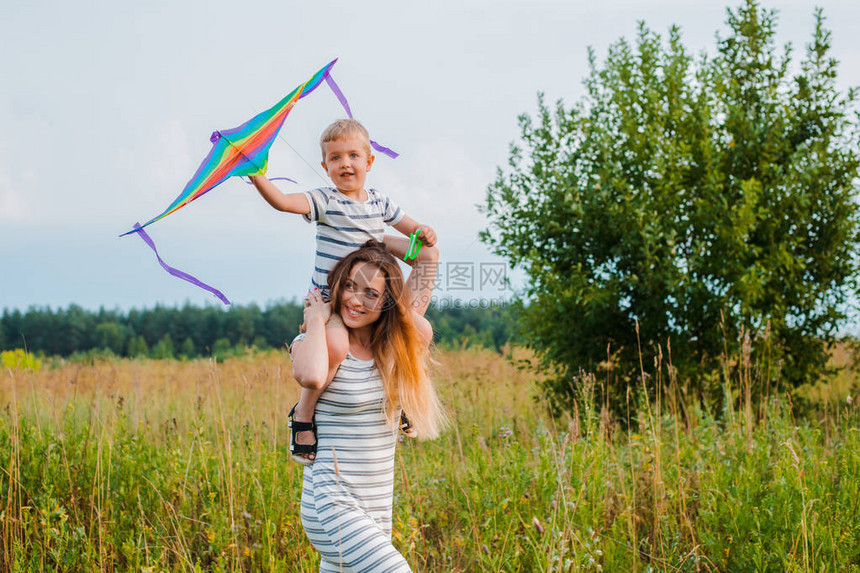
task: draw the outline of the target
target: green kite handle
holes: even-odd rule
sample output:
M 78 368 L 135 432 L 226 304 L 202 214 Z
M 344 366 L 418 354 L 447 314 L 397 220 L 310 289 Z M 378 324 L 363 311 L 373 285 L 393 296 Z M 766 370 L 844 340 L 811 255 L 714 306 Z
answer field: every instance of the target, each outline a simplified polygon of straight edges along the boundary
M 404 261 L 416 258 L 422 244 L 418 237 L 420 229 L 410 235 L 410 241 L 407 250 L 404 257 Z

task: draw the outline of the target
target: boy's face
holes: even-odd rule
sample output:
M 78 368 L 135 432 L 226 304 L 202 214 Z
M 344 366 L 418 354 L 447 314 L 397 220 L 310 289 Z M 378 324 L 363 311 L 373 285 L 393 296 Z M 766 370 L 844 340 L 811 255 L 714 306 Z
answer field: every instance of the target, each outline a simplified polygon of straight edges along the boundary
M 364 187 L 366 175 L 370 170 L 375 157 L 369 153 L 367 147 L 367 141 L 359 137 L 349 137 L 322 144 L 324 158 L 321 164 L 338 190 L 347 195 L 361 192 Z

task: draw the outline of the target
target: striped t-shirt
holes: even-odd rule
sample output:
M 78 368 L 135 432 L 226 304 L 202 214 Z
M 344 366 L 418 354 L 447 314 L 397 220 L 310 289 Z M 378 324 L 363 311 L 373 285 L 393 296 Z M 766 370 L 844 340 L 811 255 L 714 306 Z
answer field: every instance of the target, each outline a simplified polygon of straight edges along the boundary
M 310 212 L 302 216 L 309 222 L 316 222 L 317 226 L 315 261 L 311 282 L 311 288 L 318 288 L 327 295 L 327 277 L 329 272 L 341 258 L 360 247 L 363 243 L 372 238 L 381 241 L 385 230 L 385 225 L 394 226 L 404 217 L 403 211 L 392 201 L 380 191 L 373 189 L 367 189 L 367 200 L 362 202 L 352 200 L 334 188 L 326 187 L 305 192 L 310 206 Z

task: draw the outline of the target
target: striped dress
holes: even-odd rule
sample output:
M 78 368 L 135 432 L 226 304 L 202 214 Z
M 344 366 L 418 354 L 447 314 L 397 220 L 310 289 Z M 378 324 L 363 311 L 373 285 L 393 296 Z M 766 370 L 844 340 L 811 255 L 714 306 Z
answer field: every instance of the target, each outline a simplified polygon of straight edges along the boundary
M 316 405 L 315 420 L 317 427 L 317 454 L 313 464 L 305 467 L 301 503 L 301 520 L 308 538 L 321 555 L 320 572 L 385 573 L 411 572 L 409 565 L 391 543 L 391 525 L 396 433 L 388 425 L 382 409 L 384 394 L 381 379 L 372 360 L 359 360 L 349 353 Z

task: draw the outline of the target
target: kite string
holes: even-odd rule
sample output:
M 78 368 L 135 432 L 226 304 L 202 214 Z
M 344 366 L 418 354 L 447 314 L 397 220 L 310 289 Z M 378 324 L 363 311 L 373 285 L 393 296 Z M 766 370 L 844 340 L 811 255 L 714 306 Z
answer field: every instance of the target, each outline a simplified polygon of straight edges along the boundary
M 321 175 L 319 173 L 297 150 L 279 133 L 278 138 L 282 140 L 312 171 L 313 171 L 327 186 L 329 182 Z
M 298 182 L 290 178 L 286 177 L 272 177 L 270 178 L 266 178 L 270 181 L 283 180 L 291 183 L 298 184 Z M 253 182 L 249 180 L 245 181 L 246 180 L 239 178 L 244 182 L 249 185 L 253 185 Z

